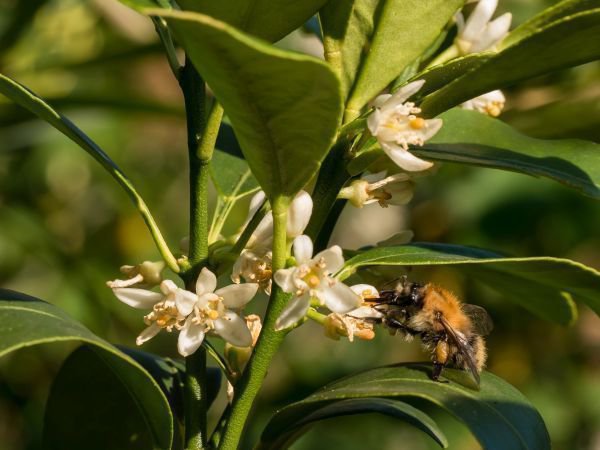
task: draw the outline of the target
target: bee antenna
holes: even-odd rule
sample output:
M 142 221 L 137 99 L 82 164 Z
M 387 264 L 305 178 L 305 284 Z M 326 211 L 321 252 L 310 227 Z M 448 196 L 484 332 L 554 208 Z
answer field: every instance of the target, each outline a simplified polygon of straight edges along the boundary
M 398 277 L 395 278 L 388 281 L 384 284 L 382 286 L 380 289 L 381 290 L 385 289 L 384 288 L 392 286 L 392 284 L 396 283 L 399 280 L 401 280 L 406 277 L 405 274 L 404 276 Z M 404 282 L 403 280 L 402 282 Z

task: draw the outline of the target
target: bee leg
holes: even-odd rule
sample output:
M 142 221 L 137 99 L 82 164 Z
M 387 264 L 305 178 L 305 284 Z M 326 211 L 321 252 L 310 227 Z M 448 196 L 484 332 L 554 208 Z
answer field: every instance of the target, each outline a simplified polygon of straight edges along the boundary
M 432 380 L 440 382 L 448 382 L 446 381 L 440 381 L 439 378 L 443 369 L 445 365 L 448 360 L 448 344 L 445 340 L 441 340 L 437 342 L 434 351 L 434 359 L 433 363 Z

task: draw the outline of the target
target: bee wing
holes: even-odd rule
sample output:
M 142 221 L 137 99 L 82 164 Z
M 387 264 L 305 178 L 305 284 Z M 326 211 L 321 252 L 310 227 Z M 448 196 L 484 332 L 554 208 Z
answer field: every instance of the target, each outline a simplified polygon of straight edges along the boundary
M 467 365 L 478 385 L 480 382 L 480 377 L 475 360 L 474 359 L 469 342 L 463 334 L 453 329 L 443 316 L 438 319 L 443 326 L 449 339 L 457 348 Z
M 479 335 L 484 336 L 489 335 L 493 329 L 494 326 L 491 318 L 485 309 L 479 306 L 471 304 L 463 304 L 462 307 L 463 312 L 470 318 L 473 326 L 475 330 Z

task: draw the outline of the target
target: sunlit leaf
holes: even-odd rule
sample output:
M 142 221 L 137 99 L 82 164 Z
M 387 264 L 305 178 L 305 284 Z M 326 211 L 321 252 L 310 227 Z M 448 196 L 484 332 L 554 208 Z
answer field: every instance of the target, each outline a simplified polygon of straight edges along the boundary
M 600 145 L 593 142 L 572 139 L 556 140 L 543 140 L 529 137 L 515 130 L 503 122 L 480 113 L 456 108 L 439 116 L 445 121 L 440 131 L 421 148 L 413 148 L 414 153 L 427 159 L 460 163 L 513 171 L 530 175 L 547 177 L 595 198 L 600 198 Z
M 570 260 L 550 257 L 506 257 L 487 251 L 471 247 L 443 244 L 414 244 L 410 245 L 374 248 L 363 252 L 349 259 L 340 273 L 340 277 L 344 279 L 361 267 L 374 266 L 455 265 L 474 279 L 484 282 L 510 300 L 545 319 L 566 325 L 571 324 L 576 318 L 577 312 L 572 298 L 583 302 L 600 315 L 600 273 L 591 268 Z M 472 303 L 477 303 L 476 299 L 468 299 Z
M 329 384 L 305 399 L 280 410 L 271 420 L 265 432 L 268 438 L 286 426 L 302 421 L 306 415 L 337 401 L 352 399 L 371 399 L 378 397 L 398 399 L 422 407 L 424 400 L 447 411 L 458 419 L 464 422 L 485 450 L 548 450 L 550 446 L 548 432 L 540 415 L 526 398 L 513 387 L 501 379 L 489 373 L 482 373 L 479 391 L 470 387 L 466 372 L 454 369 L 444 369 L 442 378 L 448 381 L 443 383 L 430 380 L 431 368 L 430 364 L 409 363 L 373 369 Z
M 348 109 L 357 113 L 365 104 L 399 76 L 403 70 L 428 49 L 449 22 L 455 13 L 463 4 L 465 0 L 386 0 L 377 5 L 380 10 L 378 14 L 370 46 L 366 53 L 358 76 L 348 102 Z
M 595 44 L 600 38 L 600 9 L 594 9 L 563 18 L 524 38 L 490 58 L 476 68 L 425 98 L 421 106 L 425 115 L 434 116 L 465 101 L 495 89 L 506 87 L 523 80 L 563 68 L 579 65 L 600 58 L 600 46 Z
M 64 341 L 79 341 L 90 345 L 64 364 L 73 364 L 75 372 L 70 372 L 72 400 L 79 402 L 79 411 L 69 410 L 69 416 L 78 418 L 76 427 L 63 413 L 58 417 L 48 413 L 45 429 L 45 449 L 85 448 L 90 450 L 112 448 L 144 449 L 149 448 L 170 450 L 174 432 L 173 418 L 167 400 L 158 385 L 143 367 L 118 349 L 95 335 L 55 306 L 26 295 L 6 290 L 0 290 L 0 357 L 18 349 L 34 345 Z M 116 391 L 105 392 L 93 383 L 96 379 L 100 383 L 108 383 Z M 88 364 L 81 364 L 77 359 L 86 355 Z M 49 411 L 63 406 L 50 404 Z M 115 421 L 118 413 L 127 420 Z M 105 369 L 101 372 L 95 371 L 93 367 Z M 97 399 L 95 403 L 90 400 L 93 395 Z M 102 408 L 92 413 L 89 409 Z M 79 396 L 76 389 L 82 389 Z
M 396 400 L 369 397 L 367 398 L 354 398 L 328 402 L 302 402 L 290 405 L 279 411 L 275 415 L 267 425 L 261 437 L 257 450 L 277 450 L 287 448 L 303 434 L 307 432 L 312 425 L 319 421 L 336 417 L 369 413 L 377 413 L 390 416 L 408 422 L 428 434 L 443 448 L 447 448 L 447 439 L 434 421 L 425 413 L 409 404 Z
M 153 10 L 146 13 L 160 15 L 165 18 L 190 57 L 221 103 L 230 119 L 249 166 L 264 190 L 272 198 L 280 194 L 290 198 L 301 189 L 316 172 L 334 138 L 342 110 L 339 81 L 326 64 L 312 57 L 281 50 L 243 33 L 224 23 L 200 14 L 174 11 Z
M 509 34 L 501 43 L 501 48 L 505 48 L 510 46 L 550 24 L 565 17 L 584 11 L 593 9 L 600 8 L 600 0 L 563 0 L 542 11 L 513 30 Z
M 248 33 L 273 42 L 280 39 L 301 26 L 309 19 L 325 4 L 328 0 L 304 0 L 300 1 L 278 0 L 225 0 L 215 1 L 193 0 L 179 0 L 178 4 L 185 10 L 193 11 L 213 17 Z

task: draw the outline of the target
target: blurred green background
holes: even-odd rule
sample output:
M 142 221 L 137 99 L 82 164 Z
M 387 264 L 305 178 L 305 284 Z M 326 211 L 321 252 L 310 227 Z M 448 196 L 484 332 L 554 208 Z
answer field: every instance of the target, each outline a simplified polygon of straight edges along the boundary
M 161 53 L 151 23 L 112 0 L 6 0 L 0 4 L 0 70 L 32 89 L 69 117 L 105 149 L 137 185 L 174 250 L 187 232 L 187 177 L 184 121 L 180 91 Z M 86 154 L 53 129 L 0 97 L 0 287 L 19 290 L 57 304 L 96 333 L 114 343 L 130 346 L 143 326 L 139 313 L 116 301 L 104 282 L 118 277 L 118 266 L 159 258 L 143 222 L 111 178 Z M 418 179 L 415 198 L 408 208 L 381 209 L 377 206 L 346 212 L 333 240 L 347 246 L 374 242 L 408 227 L 418 240 L 474 245 L 522 256 L 543 255 L 566 257 L 600 269 L 600 210 L 595 202 L 552 182 L 500 171 L 443 165 L 434 177 Z M 497 325 L 489 340 L 489 369 L 521 389 L 544 416 L 556 450 L 600 449 L 600 319 L 581 305 L 579 321 L 569 330 L 540 320 L 452 268 L 413 270 L 411 277 L 439 282 L 472 303 L 484 305 Z M 393 362 L 428 359 L 418 345 L 380 333 L 374 342 L 336 342 L 324 338 L 316 325 L 310 323 L 291 333 L 275 360 L 253 418 L 250 440 L 255 438 L 274 409 L 310 393 L 324 383 L 355 371 Z M 600 65 L 596 63 L 538 78 L 507 91 L 508 101 L 503 119 L 530 135 L 551 138 L 576 137 L 600 141 Z M 0 450 L 39 450 L 45 401 L 51 381 L 72 346 L 64 344 L 24 350 L 0 359 Z M 372 415 L 333 420 L 319 425 L 295 445 L 294 449 L 431 449 L 436 445 L 418 430 L 391 419 Z M 433 412 L 445 426 L 452 449 L 479 449 L 467 429 L 450 417 Z M 504 0 L 499 9 L 513 11 L 515 25 L 553 2 L 540 0 Z M 321 51 L 317 37 L 298 32 L 279 45 L 318 55 Z M 148 351 L 176 357 L 173 336 L 163 335 L 145 346 Z M 213 423 L 226 401 L 222 395 L 213 408 Z

